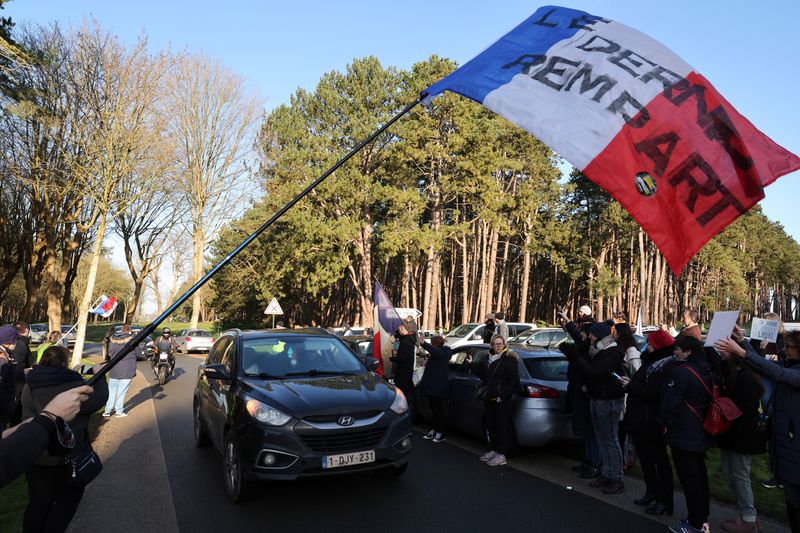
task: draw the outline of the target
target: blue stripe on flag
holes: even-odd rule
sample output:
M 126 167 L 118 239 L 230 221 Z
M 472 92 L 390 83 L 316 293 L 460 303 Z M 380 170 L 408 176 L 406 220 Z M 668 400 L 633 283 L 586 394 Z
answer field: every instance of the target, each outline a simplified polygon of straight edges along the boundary
M 538 56 L 543 56 L 558 42 L 571 37 L 580 30 L 580 23 L 603 18 L 577 10 L 555 6 L 545 6 L 538 9 L 535 13 L 480 54 L 445 78 L 427 88 L 428 95 L 432 97 L 446 90 L 454 92 L 476 101 L 482 103 L 488 93 L 507 83 Z

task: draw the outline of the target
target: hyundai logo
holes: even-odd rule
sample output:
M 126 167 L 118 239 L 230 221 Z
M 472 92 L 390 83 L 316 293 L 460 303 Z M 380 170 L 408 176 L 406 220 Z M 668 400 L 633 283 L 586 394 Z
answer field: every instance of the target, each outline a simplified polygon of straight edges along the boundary
M 355 421 L 355 419 L 351 416 L 344 415 L 346 416 L 342 416 L 337 419 L 337 423 L 342 426 L 348 426 L 352 425 Z

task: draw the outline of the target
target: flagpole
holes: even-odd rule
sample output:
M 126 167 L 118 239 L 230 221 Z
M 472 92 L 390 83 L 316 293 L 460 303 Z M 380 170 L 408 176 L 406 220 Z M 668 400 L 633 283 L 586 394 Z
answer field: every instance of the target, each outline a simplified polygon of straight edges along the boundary
M 368 144 L 374 140 L 392 125 L 427 97 L 427 93 L 423 92 L 412 102 L 407 105 L 399 112 L 360 143 L 285 205 L 250 235 L 206 274 L 191 287 L 161 314 L 125 344 L 121 350 L 86 383 L 90 385 L 94 384 L 147 337 L 170 315 L 189 299 L 192 295 L 209 281 L 214 275 L 291 208 L 313 190 L 323 181 Z
M 63 343 L 66 347 L 69 344 L 65 342 L 67 335 L 75 329 L 80 323 L 81 317 L 78 318 L 73 326 L 65 332 L 62 333 L 62 337 L 59 343 Z M 96 306 L 101 299 L 102 295 L 96 299 L 89 309 L 89 312 L 96 307 Z M 88 323 L 88 315 L 87 317 L 87 325 Z

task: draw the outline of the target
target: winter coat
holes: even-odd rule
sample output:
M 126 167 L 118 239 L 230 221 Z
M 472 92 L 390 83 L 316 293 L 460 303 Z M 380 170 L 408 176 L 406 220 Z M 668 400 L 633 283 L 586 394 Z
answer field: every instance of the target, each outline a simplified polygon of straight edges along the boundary
M 83 377 L 77 372 L 64 368 L 49 367 L 37 365 L 27 374 L 27 382 L 22 394 L 22 415 L 23 419 L 33 416 L 43 409 L 52 399 L 60 393 L 84 384 Z M 94 390 L 87 400 L 82 402 L 79 413 L 69 425 L 75 437 L 75 446 L 70 453 L 74 454 L 86 449 L 90 445 L 88 435 L 88 427 L 91 414 L 105 405 L 108 397 L 108 387 L 106 379 L 100 379 L 94 386 Z M 63 458 L 51 456 L 45 451 L 34 464 L 45 466 L 54 466 L 63 464 Z
M 55 423 L 45 415 L 37 415 L 28 422 L 18 425 L 12 434 L 0 440 L 0 489 L 23 473 L 47 447 L 50 440 L 55 434 Z
M 673 447 L 683 450 L 697 452 L 704 452 L 714 444 L 714 438 L 703 429 L 703 422 L 712 398 L 707 391 L 712 389 L 711 371 L 705 355 L 698 357 L 692 355 L 685 361 L 677 360 L 664 368 L 665 374 L 661 391 L 659 412 L 657 422 L 662 431 L 666 443 Z M 703 383 L 688 369 L 692 368 L 702 379 Z
M 775 461 L 775 472 L 780 481 L 793 484 L 800 484 L 800 420 L 800 360 L 787 359 L 785 366 L 765 359 L 748 347 L 745 342 L 741 345 L 747 350 L 746 363 L 760 374 L 773 379 L 776 383 L 776 389 L 771 403 L 772 441 L 771 445 L 774 449 Z
M 757 426 L 762 388 L 752 370 L 746 366 L 742 366 L 737 370 L 735 379 L 726 383 L 725 387 L 721 394 L 731 399 L 742 412 L 740 416 L 734 420 L 729 430 L 718 436 L 717 441 L 719 448 L 742 454 L 756 454 L 765 453 L 765 442 L 758 438 Z
M 664 377 L 664 372 L 653 372 L 648 375 L 648 370 L 655 363 L 671 356 L 673 352 L 673 346 L 667 346 L 651 352 L 644 352 L 643 357 L 643 364 L 635 373 L 625 390 L 627 394 L 626 407 L 624 421 L 624 428 L 630 433 L 653 439 L 660 439 L 661 435 L 657 421 L 660 402 L 660 395 Z
M 2 347 L 0 347 L 0 353 L 3 357 L 0 360 L 0 403 L 13 402 L 15 397 L 15 364 L 7 351 Z
M 697 340 L 701 340 L 702 334 L 701 330 L 697 324 L 693 325 L 682 328 L 678 335 L 675 339 L 688 336 L 696 338 Z
M 24 369 L 33 367 L 33 361 L 32 354 L 29 347 L 29 338 L 20 336 L 17 340 L 14 347 L 10 351 L 11 355 L 17 363 L 16 368 L 16 379 L 17 383 L 21 384 L 25 382 L 25 374 Z
M 610 336 L 597 342 L 598 352 L 588 359 L 580 357 L 574 359 L 577 370 L 585 379 L 588 396 L 592 399 L 618 399 L 624 397 L 624 391 L 619 381 L 613 374 L 621 376 L 625 374 L 623 363 L 624 354 L 621 348 L 612 342 L 610 343 Z
M 638 371 L 642 364 L 642 355 L 640 351 L 637 347 L 633 346 L 625 350 L 624 355 L 624 364 L 627 375 L 631 376 Z
M 565 328 L 574 340 L 573 344 L 565 343 L 559 344 L 559 350 L 568 355 L 568 367 L 567 374 L 568 382 L 565 403 L 565 412 L 572 415 L 571 420 L 572 431 L 575 436 L 582 437 L 591 437 L 594 433 L 589 408 L 589 398 L 585 390 L 585 379 L 577 369 L 577 363 L 573 361 L 572 353 L 577 357 L 588 359 L 589 342 L 583 339 L 579 325 L 570 321 Z
M 413 387 L 412 377 L 415 363 L 414 359 L 416 344 L 416 335 L 399 335 L 399 346 L 396 355 L 389 359 L 394 365 L 394 379 L 395 383 L 404 387 L 408 386 Z
M 137 357 L 141 351 L 141 346 L 137 346 L 131 351 L 125 357 L 109 370 L 108 374 L 111 379 L 131 379 L 135 376 Z M 110 338 L 109 349 L 109 355 L 112 360 L 133 337 L 133 333 L 119 333 L 114 335 Z
M 487 365 L 485 361 L 483 364 L 472 365 L 472 370 L 481 380 L 486 389 L 485 401 L 491 401 L 499 398 L 504 402 L 509 400 L 520 389 L 519 366 L 519 356 L 513 351 L 505 349 L 499 358 Z M 490 357 L 494 355 L 491 350 L 489 353 Z
M 509 337 L 509 328 L 507 324 L 503 319 L 497 323 L 495 331 L 496 334 L 502 337 L 504 341 L 507 341 Z
M 447 398 L 449 393 L 448 374 L 449 364 L 452 354 L 452 349 L 446 345 L 440 348 L 434 346 L 425 341 L 422 346 L 430 355 L 426 363 L 424 372 L 419 384 L 419 390 L 421 395 L 436 397 Z
M 490 343 L 495 331 L 496 327 L 494 319 L 488 319 L 484 325 L 484 330 L 482 334 L 482 341 L 487 344 Z

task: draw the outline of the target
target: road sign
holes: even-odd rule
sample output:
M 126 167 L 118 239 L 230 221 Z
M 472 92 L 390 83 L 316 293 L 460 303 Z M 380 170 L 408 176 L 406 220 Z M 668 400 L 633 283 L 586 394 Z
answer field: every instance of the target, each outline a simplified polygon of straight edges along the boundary
M 284 314 L 276 298 L 272 298 L 264 313 L 266 315 L 280 315 Z

